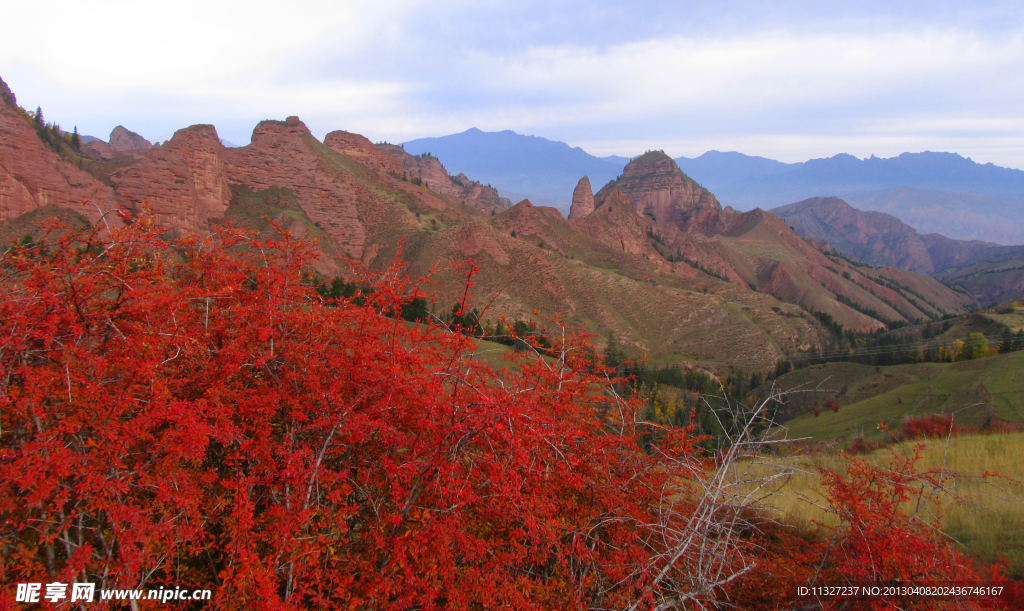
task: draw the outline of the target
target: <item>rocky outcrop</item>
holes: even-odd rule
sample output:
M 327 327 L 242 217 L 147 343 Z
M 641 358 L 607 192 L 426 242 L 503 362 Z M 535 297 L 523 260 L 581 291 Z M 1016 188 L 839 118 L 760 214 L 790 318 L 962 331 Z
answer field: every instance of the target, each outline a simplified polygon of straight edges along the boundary
M 673 159 L 661 151 L 652 151 L 638 157 L 626 164 L 621 177 L 603 188 L 599 194 L 611 189 L 617 189 L 627 196 L 635 212 L 657 225 L 673 224 L 682 232 L 699 232 L 709 236 L 727 230 L 735 214 L 724 213 L 717 199 L 710 193 L 684 174 Z
M 122 126 L 118 125 L 111 132 L 108 143 L 110 148 L 120 153 L 134 155 L 144 153 L 152 148 L 152 144 L 137 133 L 128 130 Z
M 231 192 L 228 184 L 226 168 L 222 154 L 225 149 L 220 143 L 216 130 L 212 125 L 196 125 L 178 131 L 163 146 L 150 149 L 138 162 L 113 174 L 111 178 L 116 184 L 117 197 L 126 206 L 137 210 L 145 202 L 159 224 L 195 232 L 208 230 L 210 220 L 222 218 L 231 200 Z
M 250 146 L 223 150 L 228 181 L 232 183 L 243 184 L 256 191 L 274 187 L 284 187 L 294 193 L 302 210 L 315 225 L 335 240 L 347 256 L 358 259 L 362 257 L 366 238 L 365 228 L 360 218 L 357 201 L 363 193 L 352 186 L 353 181 L 336 180 L 325 172 L 319 158 L 310 147 L 320 145 L 300 120 L 294 116 L 282 121 L 263 121 L 254 129 Z M 374 199 L 368 191 L 362 199 Z
M 177 131 L 172 139 L 164 143 L 160 150 L 171 151 L 178 154 L 188 167 L 191 183 L 194 187 L 197 206 L 205 210 L 209 218 L 221 218 L 231 201 L 231 192 L 228 184 L 223 156 L 224 148 L 213 125 L 196 125 Z
M 571 232 L 566 220 L 557 209 L 549 207 L 535 206 L 528 200 L 523 200 L 501 213 L 494 221 L 495 226 L 507 234 L 532 242 L 541 247 L 550 249 L 564 255 L 565 239 L 566 234 Z
M 416 184 L 420 184 L 447 198 L 486 212 L 500 212 L 512 206 L 510 200 L 499 195 L 496 189 L 468 178 L 463 172 L 454 177 L 450 176 L 437 158 L 427 154 L 414 156 L 407 153 L 400 146 L 384 143 L 376 146 L 401 165 L 396 174 Z
M 585 217 L 594 211 L 595 207 L 595 200 L 591 184 L 588 177 L 584 176 L 578 183 L 573 192 L 571 207 L 568 219 L 577 219 Z
M 4 82 L 0 79 L 0 222 L 13 219 L 28 212 L 48 205 L 71 209 L 95 223 L 100 217 L 96 206 L 105 211 L 115 209 L 116 203 L 112 190 L 92 176 L 66 161 L 40 140 L 26 115 L 17 106 L 16 98 Z M 87 200 L 96 205 L 82 205 Z
M 614 189 L 602 190 L 599 197 L 599 202 L 591 213 L 581 218 L 572 218 L 573 226 L 580 231 L 618 251 L 640 255 L 652 259 L 660 258 L 648 235 L 651 229 L 649 222 L 635 214 L 628 197 L 621 190 Z
M 400 174 L 405 170 L 399 161 L 376 146 L 369 140 L 361 135 L 339 130 L 328 133 L 324 140 L 325 146 L 339 153 L 347 156 L 370 168 L 378 169 L 396 174 Z

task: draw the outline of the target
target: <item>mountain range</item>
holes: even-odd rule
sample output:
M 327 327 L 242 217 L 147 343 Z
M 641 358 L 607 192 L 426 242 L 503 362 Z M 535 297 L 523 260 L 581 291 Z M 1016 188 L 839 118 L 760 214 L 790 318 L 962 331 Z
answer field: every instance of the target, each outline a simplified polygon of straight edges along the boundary
M 773 209 L 771 213 L 782 219 L 803 237 L 822 243 L 846 256 L 870 265 L 889 266 L 935 275 L 949 285 L 971 293 L 986 306 L 1021 298 L 1024 294 L 1024 246 L 1006 246 L 978 240 L 957 240 L 935 233 L 923 234 L 891 215 L 875 211 L 860 211 L 837 197 L 817 197 Z
M 400 249 L 414 278 L 440 265 L 434 310 L 441 316 L 464 291 L 464 272 L 449 267 L 472 259 L 479 270 L 474 289 L 485 318 L 544 322 L 536 311 L 579 325 L 605 338 L 615 337 L 634 354 L 648 354 L 656 362 L 697 362 L 709 367 L 741 362 L 745 368 L 769 368 L 787 356 L 824 347 L 833 333 L 826 321 L 850 330 L 871 331 L 920 319 L 961 314 L 978 304 L 968 293 L 952 290 L 930 276 L 891 267 L 867 269 L 821 249 L 777 217 L 760 210 L 741 212 L 721 205 L 714 194 L 689 177 L 663 152 L 653 151 L 632 160 L 594 194 L 590 180 L 577 179 L 569 220 L 558 210 L 524 200 L 514 205 L 493 188 L 463 173 L 449 174 L 439 157 L 384 143 L 375 145 L 361 135 L 338 130 L 317 140 L 297 117 L 264 121 L 255 126 L 250 145 L 225 148 L 212 125 L 195 125 L 177 131 L 171 139 L 154 146 L 125 128 L 117 127 L 108 142 L 92 142 L 78 148 L 17 106 L 13 93 L 0 80 L 0 237 L 5 241 L 38 232 L 37 222 L 57 215 L 74 224 L 120 223 L 110 211 L 120 209 L 130 216 L 149 215 L 160 226 L 182 233 L 204 233 L 225 222 L 273 237 L 280 229 L 317 243 L 322 257 L 313 271 L 323 278 L 354 278 L 353 261 L 373 270 L 387 266 Z
M 907 153 L 888 159 L 876 158 L 861 159 L 845 154 L 799 163 L 788 163 L 731 152 L 710 151 L 696 158 L 675 158 L 680 170 L 714 193 L 721 203 L 742 211 L 758 207 L 768 209 L 813 197 L 838 196 L 864 210 L 883 211 L 927 233 L 938 233 L 957 239 L 993 241 L 1002 244 L 1024 244 L 1024 171 L 977 163 L 953 153 Z M 576 147 L 534 136 L 522 136 L 510 131 L 488 132 L 472 129 L 460 134 L 409 141 L 402 146 L 412 154 L 431 152 L 453 171 L 462 171 L 492 185 L 511 199 L 527 197 L 567 212 L 573 188 L 581 175 L 589 176 L 591 184 L 600 186 L 620 175 L 628 157 L 595 157 Z

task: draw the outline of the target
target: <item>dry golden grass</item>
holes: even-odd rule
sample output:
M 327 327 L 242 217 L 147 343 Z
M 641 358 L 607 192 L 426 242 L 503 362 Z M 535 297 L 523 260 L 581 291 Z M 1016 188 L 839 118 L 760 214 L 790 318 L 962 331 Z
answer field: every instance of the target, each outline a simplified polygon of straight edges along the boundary
M 961 544 L 969 555 L 985 563 L 996 561 L 1002 556 L 1011 563 L 1010 572 L 1017 578 L 1024 577 L 1024 433 L 981 435 L 923 441 L 922 458 L 918 464 L 919 470 L 944 469 L 957 475 L 950 483 L 950 495 L 944 495 L 939 509 L 941 531 Z M 824 467 L 844 474 L 851 459 L 862 459 L 881 466 L 889 464 L 892 450 L 898 453 L 913 453 L 915 443 L 909 442 L 863 456 L 829 455 L 824 454 L 760 460 L 737 465 L 737 469 L 745 473 L 745 478 L 764 477 L 784 471 L 789 475 L 775 479 L 763 502 L 766 509 L 782 521 L 803 528 L 811 529 L 836 525 L 836 516 L 825 511 L 826 502 L 819 469 Z M 930 514 L 918 514 L 928 520 Z

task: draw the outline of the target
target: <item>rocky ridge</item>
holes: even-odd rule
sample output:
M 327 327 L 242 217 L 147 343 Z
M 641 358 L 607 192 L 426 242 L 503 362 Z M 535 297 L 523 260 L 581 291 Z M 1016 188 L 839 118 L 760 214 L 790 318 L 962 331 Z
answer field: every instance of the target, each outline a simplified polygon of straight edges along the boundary
M 804 239 L 777 217 L 757 209 L 743 214 L 721 206 L 715 198 L 680 171 L 673 160 L 662 152 L 654 150 L 628 163 L 619 179 L 605 186 L 596 196 L 595 211 L 576 220 L 581 230 L 610 246 L 665 262 L 662 267 L 678 275 L 685 266 L 829 315 L 846 328 L 865 332 L 883 328 L 887 322 L 940 316 L 963 305 L 937 282 L 912 277 L 875 281 L 850 264 L 821 250 L 818 244 Z M 923 282 L 932 296 L 943 294 L 944 298 L 914 299 L 902 290 L 890 289 L 889 284 L 901 286 Z M 666 263 L 686 263 L 669 267 Z M 622 214 L 631 209 L 634 215 Z M 605 216 L 610 222 L 599 222 Z M 937 301 L 946 305 L 930 305 Z
M 886 265 L 917 272 L 931 274 L 965 262 L 979 252 L 999 245 L 990 242 L 953 240 L 937 234 L 921 235 L 912 227 L 892 216 L 881 212 L 862 212 L 836 197 L 815 197 L 774 209 L 772 213 L 783 219 L 804 237 L 828 242 L 838 252 L 872 265 Z
M 430 155 L 410 155 L 400 146 L 383 143 L 376 146 L 389 155 L 399 164 L 394 173 L 402 175 L 403 179 L 412 180 L 454 201 L 460 202 L 480 210 L 499 212 L 511 206 L 511 201 L 499 195 L 497 190 L 470 179 L 463 173 L 451 177 L 437 158 Z
M 132 155 L 142 153 L 154 147 L 151 143 L 138 134 L 118 125 L 112 131 L 109 137 L 108 144 L 110 148 L 117 152 Z
M 638 353 L 677 360 L 680 355 L 715 362 L 750 353 L 753 360 L 768 368 L 787 354 L 822 346 L 828 333 L 804 307 L 832 313 L 848 328 L 875 329 L 883 323 L 836 301 L 839 293 L 892 319 L 920 314 L 897 294 L 837 259 L 826 256 L 775 218 L 760 211 L 744 214 L 721 208 L 716 199 L 656 154 L 643 156 L 625 169 L 621 180 L 594 195 L 594 211 L 584 215 L 589 184 L 581 182 L 581 214 L 568 221 L 556 210 L 525 201 L 508 208 L 494 190 L 464 176 L 449 177 L 435 157 L 407 155 L 399 146 L 375 145 L 357 133 L 332 132 L 320 143 L 297 117 L 257 124 L 250 145 L 225 149 L 212 126 L 200 125 L 180 130 L 163 145 L 108 161 L 92 157 L 87 167 L 110 186 L 84 174 L 107 193 L 106 207 L 148 208 L 163 227 L 201 233 L 224 221 L 261 232 L 288 231 L 300 238 L 317 240 L 324 255 L 319 274 L 346 276 L 353 260 L 371 269 L 384 267 L 398 252 L 400 242 L 413 277 L 472 257 L 481 270 L 474 283 L 488 317 L 529 318 L 536 309 L 617 338 Z M 87 160 L 69 149 L 58 154 L 40 144 L 27 120 L 12 107 L 27 132 L 21 137 L 38 149 L 25 154 L 35 169 L 67 159 Z M 463 271 L 440 271 L 437 299 L 441 309 L 461 297 Z M 965 304 L 935 283 L 915 288 L 943 307 L 960 312 Z M 6 135 L 0 145 L 5 156 L 13 146 Z M 849 269 L 852 281 L 839 276 Z

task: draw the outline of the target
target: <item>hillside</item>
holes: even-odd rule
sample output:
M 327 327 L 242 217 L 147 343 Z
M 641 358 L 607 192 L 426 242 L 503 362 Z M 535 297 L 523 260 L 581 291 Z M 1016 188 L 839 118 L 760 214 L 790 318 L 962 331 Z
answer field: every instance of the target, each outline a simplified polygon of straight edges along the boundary
M 885 213 L 859 211 L 839 198 L 813 198 L 771 210 L 805 238 L 825 243 L 843 255 L 876 266 L 890 265 L 901 269 L 933 274 L 947 284 L 969 293 L 985 306 L 1024 298 L 1024 247 L 1015 246 L 1005 247 L 990 242 L 957 240 L 938 234 L 920 234 L 912 227 Z
M 1024 352 L 1020 351 L 1024 336 L 1024 308 L 1008 306 L 990 310 L 975 311 L 969 315 L 924 327 L 899 329 L 877 344 L 844 354 L 839 351 L 828 353 L 838 361 L 801 367 L 780 377 L 758 390 L 763 396 L 771 385 L 777 390 L 798 390 L 778 410 L 778 419 L 788 430 L 791 437 L 836 442 L 847 446 L 856 435 L 863 435 L 869 439 L 884 440 L 890 436 L 877 423 L 896 431 L 906 419 L 937 414 L 953 414 L 960 425 L 983 431 L 1020 430 L 1024 425 Z M 982 349 L 972 352 L 966 348 L 979 336 L 983 336 Z M 836 401 L 840 406 L 834 411 L 825 405 L 826 400 Z
M 882 265 L 929 274 L 963 264 L 984 251 L 1000 245 L 990 242 L 953 240 L 937 234 L 920 235 L 917 230 L 891 215 L 879 212 L 862 212 L 836 197 L 817 197 L 773 209 L 772 213 L 784 220 L 805 238 L 826 242 L 840 253 L 872 265 Z
M 862 434 L 870 439 L 882 439 L 887 436 L 877 425 L 884 422 L 894 432 L 907 417 L 955 412 L 957 421 L 964 425 L 982 428 L 990 426 L 995 422 L 1024 422 L 1024 351 L 954 363 L 923 363 L 880 368 L 852 363 L 830 363 L 792 372 L 776 380 L 777 388 L 815 390 L 794 401 L 805 406 L 803 414 L 785 424 L 791 438 L 809 438 L 822 441 L 836 439 L 847 445 L 853 437 Z M 826 398 L 839 401 L 840 407 L 836 413 L 822 407 Z M 820 414 L 815 416 L 812 409 L 820 409 Z
M 984 305 L 989 306 L 1024 299 L 1024 246 L 1008 246 L 983 251 L 961 266 L 949 269 L 937 275 L 945 284 L 963 289 L 973 295 Z
M 927 317 L 934 318 L 962 310 L 973 302 L 928 277 L 890 268 L 871 273 L 840 258 L 828 256 L 773 215 L 757 210 L 742 214 L 719 204 L 716 197 L 682 172 L 674 161 L 661 151 L 646 153 L 627 164 L 621 178 L 605 186 L 595 196 L 595 210 L 575 222 L 584 231 L 614 248 L 650 256 L 652 249 L 667 260 L 684 262 L 741 286 L 829 315 L 846 329 L 866 331 L 882 328 L 886 323 Z M 626 206 L 634 212 L 632 219 L 616 221 L 616 206 Z M 610 216 L 604 231 L 596 220 Z

